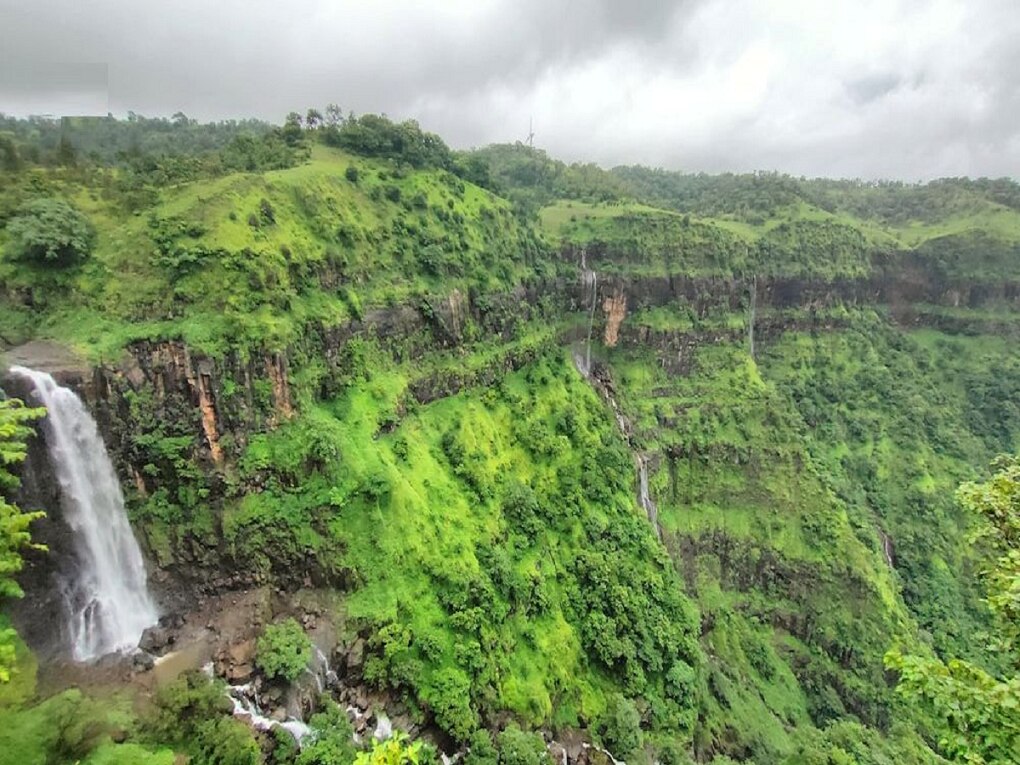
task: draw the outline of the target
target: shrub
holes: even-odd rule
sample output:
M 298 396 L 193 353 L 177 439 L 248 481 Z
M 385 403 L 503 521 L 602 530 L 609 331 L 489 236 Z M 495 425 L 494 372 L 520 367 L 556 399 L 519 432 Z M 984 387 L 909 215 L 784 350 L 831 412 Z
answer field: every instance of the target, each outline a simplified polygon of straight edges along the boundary
M 382 742 L 376 741 L 369 752 L 360 752 L 354 760 L 355 765 L 420 765 L 423 743 L 419 741 L 408 743 L 406 735 L 398 732 L 391 738 Z
M 355 758 L 356 752 L 353 741 L 353 729 L 345 711 L 329 698 L 324 697 L 324 708 L 310 718 L 311 736 L 303 742 L 301 751 L 296 760 L 296 765 L 350 765 Z
M 425 694 L 425 699 L 432 709 L 437 725 L 459 741 L 465 741 L 478 724 L 477 716 L 471 707 L 470 698 L 470 680 L 463 671 L 453 668 L 448 668 L 438 672 L 430 687 Z
M 257 765 L 261 760 L 260 750 L 249 727 L 231 718 L 231 705 L 225 694 L 221 683 L 214 682 L 201 673 L 193 672 L 163 687 L 157 692 L 153 709 L 143 722 L 142 731 L 150 742 L 160 744 L 169 744 L 186 752 L 194 765 Z
M 296 620 L 289 618 L 281 622 L 267 626 L 262 636 L 257 640 L 255 664 L 271 679 L 279 678 L 292 682 L 304 671 L 311 659 L 312 651 L 311 641 Z
M 38 199 L 23 206 L 15 217 L 8 223 L 7 228 L 10 239 L 8 249 L 10 258 L 40 265 L 52 265 L 64 267 L 79 264 L 88 258 L 92 251 L 96 232 L 87 217 L 61 199 Z
M 271 203 L 266 199 L 264 198 L 260 200 L 259 207 L 259 214 L 262 221 L 269 225 L 275 224 L 275 211 Z
M 357 183 L 359 177 L 359 173 L 358 168 L 350 164 L 345 171 L 345 178 L 352 183 Z
M 489 732 L 483 729 L 478 729 L 468 738 L 468 752 L 463 756 L 464 765 L 497 765 L 498 754 Z
M 499 765 L 551 765 L 551 759 L 544 742 L 539 734 L 522 731 L 516 724 L 512 724 L 498 735 L 498 757 Z
M 641 747 L 642 739 L 640 727 L 640 716 L 634 702 L 616 693 L 612 698 L 602 718 L 599 723 L 598 730 L 604 744 L 617 758 L 628 759 Z
M 691 765 L 692 761 L 687 753 L 681 749 L 677 743 L 671 741 L 664 744 L 659 751 L 658 759 L 659 765 Z

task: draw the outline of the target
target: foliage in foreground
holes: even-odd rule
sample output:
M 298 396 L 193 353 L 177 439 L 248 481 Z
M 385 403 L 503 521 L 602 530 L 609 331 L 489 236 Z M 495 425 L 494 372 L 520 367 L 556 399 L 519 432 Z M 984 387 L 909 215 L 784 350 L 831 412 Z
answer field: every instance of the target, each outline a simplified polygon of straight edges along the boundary
M 8 597 L 20 597 L 24 594 L 14 578 L 22 567 L 21 551 L 32 547 L 40 548 L 31 541 L 30 524 L 34 520 L 43 516 L 42 512 L 25 512 L 6 500 L 5 496 L 13 491 L 18 485 L 18 480 L 11 470 L 26 457 L 25 443 L 32 431 L 28 423 L 39 418 L 44 414 L 44 410 L 25 408 L 20 401 L 13 399 L 0 400 L 0 599 Z M 16 634 L 13 628 L 0 624 L 0 683 L 9 682 L 16 658 Z
M 222 681 L 212 681 L 202 673 L 192 672 L 160 688 L 156 695 L 154 708 L 142 722 L 142 732 L 145 739 L 155 745 L 169 745 L 190 756 L 193 765 L 259 765 L 262 760 L 260 749 L 247 725 L 231 717 L 232 706 L 226 695 Z
M 398 732 L 385 741 L 375 741 L 371 750 L 358 753 L 354 761 L 355 765 L 419 765 L 422 760 L 422 751 L 425 743 L 419 740 L 410 743 L 406 735 Z
M 899 691 L 916 698 L 944 722 L 945 732 L 939 746 L 956 760 L 974 765 L 1004 765 L 1020 761 L 1020 675 L 1015 673 L 1020 661 L 1020 460 L 1004 456 L 993 463 L 994 475 L 986 482 L 964 484 L 958 492 L 959 502 L 978 517 L 975 538 L 987 561 L 982 577 L 987 589 L 987 603 L 993 615 L 997 629 L 991 639 L 993 651 L 1000 652 L 1008 658 L 1012 674 L 997 676 L 974 664 L 960 659 L 943 660 L 917 655 L 904 656 L 893 650 L 887 655 L 886 664 L 900 673 Z

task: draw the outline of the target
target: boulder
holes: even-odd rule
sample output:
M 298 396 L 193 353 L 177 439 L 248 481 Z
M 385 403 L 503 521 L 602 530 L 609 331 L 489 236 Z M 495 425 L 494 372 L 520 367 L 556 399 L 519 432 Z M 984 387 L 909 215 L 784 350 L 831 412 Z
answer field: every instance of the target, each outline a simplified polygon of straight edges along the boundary
M 360 709 L 368 709 L 369 705 L 368 690 L 363 686 L 359 686 L 356 691 L 354 705 Z
M 139 651 L 132 655 L 132 667 L 136 672 L 150 671 L 154 666 L 155 662 L 152 655 L 143 651 Z
M 236 685 L 247 683 L 252 677 L 254 670 L 253 664 L 249 663 L 244 663 L 238 664 L 232 663 L 228 665 L 224 674 L 229 683 Z
M 169 630 L 180 629 L 184 624 L 184 618 L 182 614 L 178 613 L 169 613 L 159 617 L 158 626 Z
M 351 646 L 347 654 L 345 662 L 345 677 L 349 678 L 356 681 L 361 677 L 364 664 L 365 652 L 366 643 L 364 639 L 359 637 Z
M 139 641 L 139 648 L 143 651 L 150 653 L 159 653 L 169 646 L 173 641 L 173 637 L 167 628 L 159 626 L 148 627 L 143 633 Z
M 586 738 L 582 732 L 572 728 L 568 728 L 560 732 L 558 739 L 565 751 L 569 762 L 572 763 L 577 763 L 581 761 L 582 753 L 586 752 L 585 746 Z M 587 755 L 584 760 L 587 761 Z

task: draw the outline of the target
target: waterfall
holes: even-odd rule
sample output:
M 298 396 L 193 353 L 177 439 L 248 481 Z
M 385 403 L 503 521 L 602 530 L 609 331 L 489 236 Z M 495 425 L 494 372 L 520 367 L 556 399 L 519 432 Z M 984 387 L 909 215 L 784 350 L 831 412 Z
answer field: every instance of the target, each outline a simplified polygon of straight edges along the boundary
M 660 541 L 662 541 L 662 532 L 658 520 L 658 513 L 656 504 L 651 498 L 648 484 L 647 459 L 644 455 L 637 453 L 636 458 L 638 466 L 639 488 L 639 501 L 656 533 Z
M 64 594 L 68 612 L 73 659 L 87 661 L 111 652 L 131 649 L 137 645 L 143 631 L 158 620 L 157 610 L 148 592 L 143 558 L 129 524 L 119 483 L 96 424 L 79 398 L 69 389 L 59 386 L 49 374 L 21 367 L 13 367 L 10 372 L 31 381 L 35 398 L 46 407 L 46 440 L 50 458 L 61 489 L 63 517 L 73 532 L 80 569 L 75 581 L 67 582 Z
M 325 654 L 318 645 L 313 645 L 314 652 L 312 660 L 311 666 L 306 668 L 306 673 L 310 674 L 314 679 L 317 691 L 321 694 L 327 689 L 337 684 L 339 681 L 337 674 L 332 669 Z
M 895 567 L 892 542 L 889 536 L 883 531 L 879 529 L 879 533 L 882 545 L 882 549 L 885 560 L 890 569 L 896 568 Z
M 591 340 L 593 329 L 597 297 L 597 273 L 587 267 L 586 258 L 586 251 L 582 251 L 581 255 L 582 285 L 587 292 L 590 288 L 590 296 L 589 325 L 587 335 L 585 356 L 583 364 L 582 375 L 587 378 L 590 374 L 591 368 Z
M 757 275 L 755 274 L 752 278 L 750 293 L 749 310 L 748 335 L 749 347 L 749 355 L 753 361 L 755 358 L 755 347 L 754 334 L 756 315 L 757 291 Z

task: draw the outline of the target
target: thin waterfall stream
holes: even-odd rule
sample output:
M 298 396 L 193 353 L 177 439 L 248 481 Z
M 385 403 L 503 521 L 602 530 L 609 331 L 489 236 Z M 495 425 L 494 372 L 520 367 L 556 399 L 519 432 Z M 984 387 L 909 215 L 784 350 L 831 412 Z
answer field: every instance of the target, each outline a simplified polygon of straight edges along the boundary
M 639 500 L 644 510 L 649 521 L 653 527 L 659 540 L 662 541 L 662 531 L 658 519 L 658 513 L 657 506 L 651 497 L 649 488 L 648 477 L 647 457 L 639 452 L 635 454 L 638 466 L 639 486 Z
M 597 298 L 597 273 L 587 265 L 586 251 L 581 251 L 581 281 L 584 292 L 590 293 L 589 320 L 584 356 L 580 355 L 575 346 L 573 357 L 575 366 L 581 374 L 611 406 L 617 423 L 633 452 L 637 471 L 639 504 L 644 511 L 659 540 L 662 541 L 662 529 L 659 523 L 657 506 L 651 496 L 648 477 L 648 457 L 637 448 L 630 423 L 621 410 L 610 389 L 593 374 L 591 362 L 591 346 Z
M 22 367 L 11 367 L 11 373 L 32 382 L 34 398 L 48 410 L 44 425 L 49 457 L 60 486 L 63 518 L 74 533 L 74 542 L 80 568 L 74 581 L 67 581 L 64 589 L 72 656 L 79 661 L 89 661 L 112 652 L 129 650 L 136 647 L 144 630 L 158 621 L 158 611 L 147 589 L 147 579 L 142 554 L 129 524 L 119 481 L 95 422 L 75 392 L 58 384 L 49 374 Z
M 588 268 L 586 260 L 586 251 L 581 252 L 581 272 L 582 284 L 586 292 L 590 290 L 589 324 L 587 333 L 586 348 L 582 372 L 583 376 L 588 377 L 591 371 L 591 342 L 597 298 L 597 273 L 593 270 Z

